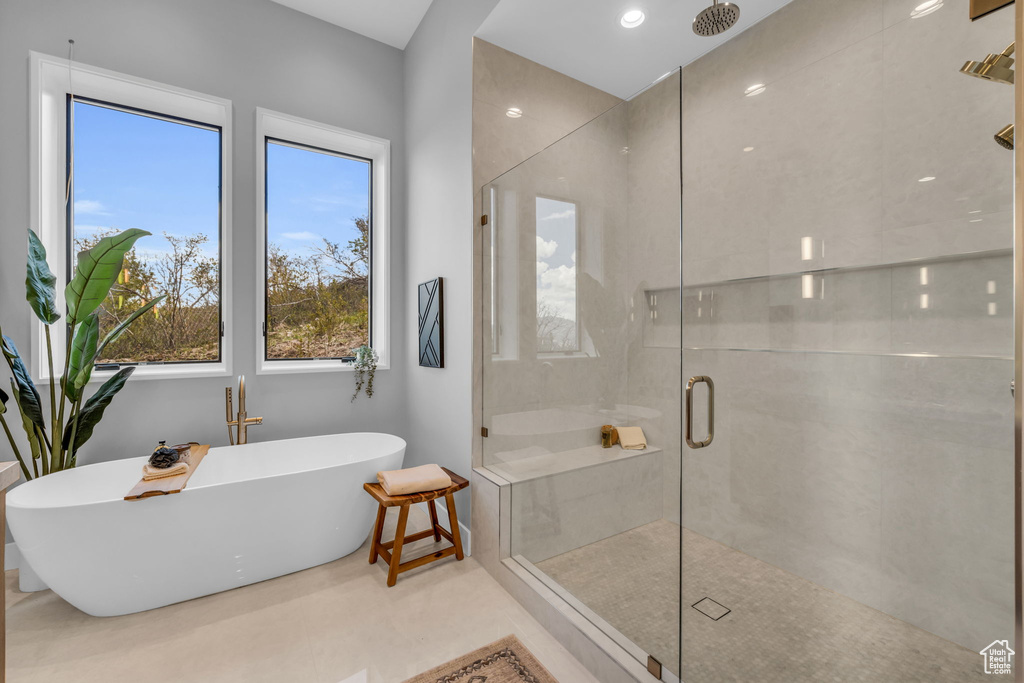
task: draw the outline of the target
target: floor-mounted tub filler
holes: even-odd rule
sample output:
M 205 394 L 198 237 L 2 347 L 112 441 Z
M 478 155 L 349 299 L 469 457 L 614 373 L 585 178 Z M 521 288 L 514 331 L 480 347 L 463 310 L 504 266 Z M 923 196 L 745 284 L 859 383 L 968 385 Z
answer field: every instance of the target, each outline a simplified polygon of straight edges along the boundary
M 402 468 L 407 443 L 399 437 L 380 433 L 350 433 L 212 448 L 181 493 L 132 501 L 122 500 L 126 492 L 138 481 L 146 456 L 96 464 L 59 472 L 23 484 L 7 494 L 8 520 L 20 552 L 43 581 L 62 598 L 92 616 L 113 616 L 143 611 L 258 582 L 335 560 L 356 551 L 368 536 L 375 510 L 361 485 L 376 480 L 376 471 Z

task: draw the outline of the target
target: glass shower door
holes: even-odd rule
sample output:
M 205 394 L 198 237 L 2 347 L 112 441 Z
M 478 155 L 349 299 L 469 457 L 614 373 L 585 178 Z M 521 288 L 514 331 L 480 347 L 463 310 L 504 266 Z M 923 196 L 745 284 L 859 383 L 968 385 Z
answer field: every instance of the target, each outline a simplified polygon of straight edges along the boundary
M 682 451 L 682 679 L 686 681 L 982 681 L 1014 638 L 1013 276 L 1013 155 L 992 139 L 1014 116 L 1012 87 L 959 74 L 962 64 L 1000 51 L 1015 38 L 1012 8 L 970 22 L 967 2 L 827 3 L 797 0 L 683 70 L 682 384 L 688 388 L 690 446 Z
M 679 670 L 679 628 L 680 298 L 679 73 L 675 72 L 642 93 L 612 109 L 485 186 L 481 199 L 487 219 L 482 238 L 483 328 L 483 464 L 510 484 L 511 558 L 546 584 L 577 612 L 604 631 L 631 658 L 634 671 L 663 669 L 663 680 L 674 680 Z M 604 427 L 642 429 L 643 442 L 601 444 Z

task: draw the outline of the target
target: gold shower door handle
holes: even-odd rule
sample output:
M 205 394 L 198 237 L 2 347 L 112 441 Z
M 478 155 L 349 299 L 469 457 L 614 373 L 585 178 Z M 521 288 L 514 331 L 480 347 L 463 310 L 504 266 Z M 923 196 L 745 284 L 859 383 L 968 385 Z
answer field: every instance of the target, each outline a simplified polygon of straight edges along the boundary
M 714 438 L 714 384 L 711 378 L 707 376 L 695 376 L 690 378 L 686 386 L 685 399 L 685 442 L 692 450 L 709 446 Z M 707 418 L 708 436 L 702 441 L 696 443 L 693 439 L 693 429 L 692 425 L 693 409 L 693 389 L 695 385 L 704 382 L 708 389 L 708 401 Z

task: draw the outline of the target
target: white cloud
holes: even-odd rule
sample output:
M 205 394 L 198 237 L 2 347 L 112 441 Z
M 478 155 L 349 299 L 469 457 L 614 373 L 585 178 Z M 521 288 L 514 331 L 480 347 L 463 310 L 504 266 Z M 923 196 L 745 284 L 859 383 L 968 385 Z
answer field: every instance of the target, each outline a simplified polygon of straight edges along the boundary
M 316 234 L 308 231 L 303 231 L 301 232 L 292 232 L 282 233 L 282 237 L 289 240 L 300 241 L 316 241 L 321 239 L 321 235 Z
M 576 276 L 575 267 L 562 265 L 555 268 L 546 270 L 540 274 L 541 283 L 545 286 L 551 287 L 555 289 L 561 289 L 568 290 L 575 294 L 576 284 Z
M 538 235 L 536 238 L 537 252 L 537 256 L 541 259 L 550 258 L 556 251 L 558 247 L 558 243 L 554 240 L 546 241 Z
M 76 214 L 97 215 L 111 215 L 109 213 L 101 202 L 94 200 L 76 200 L 74 203 L 74 210 Z
M 561 317 L 574 321 L 576 317 L 576 267 L 562 265 L 555 268 L 546 268 L 542 271 L 538 267 L 538 290 L 537 294 L 538 302 L 546 303 Z
M 536 270 L 538 277 L 542 276 L 549 268 L 549 264 L 543 261 L 538 260 L 536 263 Z
M 544 216 L 539 219 L 543 221 L 550 220 L 556 220 L 575 217 L 575 208 L 571 208 L 560 212 L 551 213 Z

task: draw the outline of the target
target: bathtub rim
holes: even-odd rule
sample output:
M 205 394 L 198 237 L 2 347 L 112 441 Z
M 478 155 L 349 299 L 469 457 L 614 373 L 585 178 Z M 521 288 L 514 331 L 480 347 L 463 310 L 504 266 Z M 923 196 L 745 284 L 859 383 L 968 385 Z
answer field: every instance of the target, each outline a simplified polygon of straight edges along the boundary
M 6 504 L 8 510 L 60 510 L 72 508 L 81 508 L 120 502 L 137 504 L 136 500 L 124 500 L 123 496 L 105 498 L 81 502 L 64 503 L 46 501 L 46 503 L 21 501 L 23 497 L 37 495 L 33 489 L 39 488 L 41 482 L 57 477 L 63 478 L 74 476 L 76 472 L 89 468 L 114 465 L 119 466 L 129 462 L 137 462 L 140 479 L 142 466 L 149 456 L 138 456 L 88 464 L 38 477 L 30 481 L 23 481 L 7 493 Z M 257 442 L 250 444 L 215 446 L 209 450 L 233 449 L 252 445 L 323 439 L 332 437 L 365 435 L 386 436 L 396 440 L 395 447 L 349 462 L 328 464 L 321 466 L 236 480 L 214 482 L 185 488 L 177 495 L 206 490 L 210 490 L 229 485 L 275 478 L 285 478 L 297 475 L 316 472 L 390 456 L 406 450 L 408 445 L 404 438 L 385 432 L 360 431 L 297 437 Z M 129 482 L 125 494 L 130 490 L 134 482 Z M 30 493 L 20 493 L 26 487 L 30 487 Z

